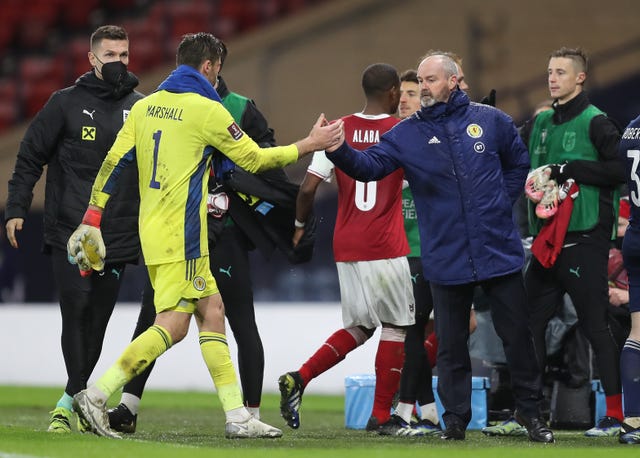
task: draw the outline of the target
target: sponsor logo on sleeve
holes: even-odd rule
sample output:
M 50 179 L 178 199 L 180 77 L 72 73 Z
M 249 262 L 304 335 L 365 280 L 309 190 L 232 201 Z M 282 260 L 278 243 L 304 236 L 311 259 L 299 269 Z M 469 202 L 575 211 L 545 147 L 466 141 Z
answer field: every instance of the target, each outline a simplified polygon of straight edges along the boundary
M 227 127 L 228 133 L 229 132 L 233 139 L 237 141 L 238 140 L 243 137 L 243 132 L 238 125 L 234 122 L 232 124 Z

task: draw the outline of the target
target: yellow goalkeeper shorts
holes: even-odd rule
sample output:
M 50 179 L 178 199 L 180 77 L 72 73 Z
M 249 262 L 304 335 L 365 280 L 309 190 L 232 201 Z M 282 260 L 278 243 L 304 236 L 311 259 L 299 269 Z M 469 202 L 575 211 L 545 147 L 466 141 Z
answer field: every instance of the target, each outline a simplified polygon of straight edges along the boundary
M 167 310 L 181 311 L 187 313 L 194 313 L 199 299 L 213 295 L 219 292 L 216 282 L 210 271 L 209 256 L 196 259 L 171 263 L 147 266 L 151 282 L 154 289 L 154 305 L 157 313 Z

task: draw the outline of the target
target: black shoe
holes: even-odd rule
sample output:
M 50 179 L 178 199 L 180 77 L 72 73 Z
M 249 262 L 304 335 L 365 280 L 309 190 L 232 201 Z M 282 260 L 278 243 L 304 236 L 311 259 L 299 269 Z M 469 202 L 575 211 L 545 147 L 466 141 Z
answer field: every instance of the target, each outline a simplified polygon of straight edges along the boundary
M 527 429 L 528 435 L 531 442 L 554 443 L 555 441 L 553 433 L 547 426 L 545 421 L 537 417 L 523 417 L 517 410 L 514 414 L 516 421 Z
M 457 423 L 452 423 L 446 426 L 446 428 L 442 434 L 441 434 L 440 438 L 444 440 L 465 440 L 465 428 L 461 425 Z
M 640 444 L 640 428 L 635 428 L 628 424 L 623 422 L 620 431 L 619 442 L 623 444 Z
M 378 427 L 379 425 L 377 417 L 371 416 L 367 422 L 365 429 L 366 431 L 371 432 L 377 432 Z
M 404 428 L 409 427 L 409 424 L 403 420 L 399 415 L 394 414 L 390 416 L 388 421 L 384 423 L 379 425 L 376 430 L 380 435 L 389 435 L 393 436 L 398 435 L 398 432 Z
M 280 403 L 280 412 L 290 428 L 297 429 L 300 425 L 300 411 L 302 397 L 304 390 L 303 381 L 298 371 L 293 372 L 288 372 L 279 377 L 278 383 L 281 396 Z
M 126 433 L 134 433 L 136 429 L 137 415 L 132 414 L 128 407 L 125 404 L 121 403 L 113 409 L 109 409 L 107 413 L 108 415 L 110 428 L 116 431 Z

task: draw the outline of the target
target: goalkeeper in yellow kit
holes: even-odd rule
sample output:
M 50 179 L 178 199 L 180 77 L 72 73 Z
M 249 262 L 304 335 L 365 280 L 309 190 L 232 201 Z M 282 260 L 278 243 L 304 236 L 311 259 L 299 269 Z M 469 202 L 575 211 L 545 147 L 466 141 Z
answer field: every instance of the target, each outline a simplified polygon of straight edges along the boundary
M 226 416 L 225 436 L 229 438 L 246 437 L 279 437 L 283 432 L 256 419 L 246 410 L 226 341 L 223 303 L 209 267 L 206 216 L 207 183 L 212 155 L 216 149 L 250 173 L 291 164 L 303 155 L 338 143 L 343 128 L 341 123 L 329 124 L 321 114 L 308 136 L 292 145 L 262 149 L 243 132 L 224 108 L 213 86 L 220 68 L 221 50 L 215 36 L 206 33 L 184 35 L 177 52 L 177 67 L 154 93 L 134 105 L 114 144 L 105 159 L 94 183 L 88 209 L 82 223 L 68 241 L 68 254 L 71 262 L 76 262 L 82 270 L 100 270 L 105 253 L 99 228 L 103 209 L 116 186 L 120 171 L 134 160 L 138 166 L 140 201 L 140 236 L 144 257 L 155 292 L 156 319 L 154 325 L 130 343 L 116 362 L 92 385 L 74 396 L 74 408 L 95 434 L 117 438 L 121 437 L 110 428 L 106 410 L 106 400 L 165 351 L 185 337 L 192 314 L 196 316 L 201 351 L 216 388 Z

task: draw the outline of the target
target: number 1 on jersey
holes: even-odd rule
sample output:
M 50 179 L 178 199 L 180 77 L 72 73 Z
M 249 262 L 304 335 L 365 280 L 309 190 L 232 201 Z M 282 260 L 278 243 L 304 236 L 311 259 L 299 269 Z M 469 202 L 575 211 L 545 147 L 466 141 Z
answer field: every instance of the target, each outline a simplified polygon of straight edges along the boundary
M 156 180 L 157 165 L 158 159 L 159 145 L 162 133 L 163 131 L 159 130 L 153 133 L 153 137 L 154 141 L 153 162 L 152 174 L 149 187 L 155 189 L 160 189 L 160 182 Z

